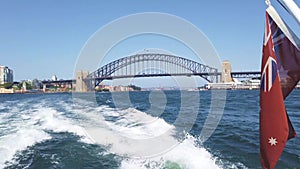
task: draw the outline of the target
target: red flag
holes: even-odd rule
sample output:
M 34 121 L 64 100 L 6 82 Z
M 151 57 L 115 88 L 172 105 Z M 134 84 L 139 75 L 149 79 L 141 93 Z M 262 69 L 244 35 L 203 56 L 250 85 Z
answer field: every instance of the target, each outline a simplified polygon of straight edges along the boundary
M 285 99 L 294 88 L 297 84 L 300 79 L 300 53 L 299 46 L 296 44 L 300 45 L 300 43 L 298 39 L 290 29 L 284 24 L 282 20 L 276 19 L 275 17 L 274 21 L 270 16 L 271 31 L 273 35 L 273 40 L 275 52 L 277 59 L 278 66 L 280 77 L 283 95 Z M 273 10 L 269 9 L 270 13 L 274 13 L 273 15 L 277 16 L 276 15 L 275 10 Z M 285 28 L 285 32 L 279 27 L 280 26 L 284 28 Z M 276 24 L 275 19 L 280 23 Z M 286 36 L 289 35 L 291 36 Z
M 288 96 L 300 80 L 300 51 L 299 49 L 300 41 L 290 28 L 284 23 L 273 7 L 270 7 L 267 9 L 269 16 L 270 14 L 269 21 L 271 29 L 274 46 L 275 53 L 277 60 L 277 64 L 283 96 L 284 100 Z M 289 134 L 288 139 L 293 138 L 297 135 L 287 115 L 288 120 L 289 130 Z
M 288 139 L 289 129 L 288 123 L 288 119 L 285 108 L 284 103 L 283 95 L 282 93 L 278 71 L 278 66 L 277 59 L 275 54 L 273 41 L 272 37 L 273 33 L 271 30 L 268 13 L 266 13 L 266 24 L 263 51 L 262 65 L 261 70 L 261 79 L 260 102 L 260 145 L 261 157 L 262 165 L 264 169 L 273 169 L 278 161 Z

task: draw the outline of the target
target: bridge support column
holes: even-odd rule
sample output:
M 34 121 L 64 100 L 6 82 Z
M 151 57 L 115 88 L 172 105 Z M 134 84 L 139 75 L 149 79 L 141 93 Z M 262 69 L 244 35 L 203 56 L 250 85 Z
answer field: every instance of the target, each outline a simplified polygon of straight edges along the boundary
M 221 79 L 221 83 L 233 82 L 233 79 L 231 75 L 232 70 L 231 65 L 232 64 L 228 61 L 223 61 L 222 64 L 222 68 Z
M 90 72 L 86 71 L 79 70 L 78 72 L 77 70 L 76 77 L 76 84 L 75 91 L 78 92 L 88 92 L 89 90 L 88 85 L 86 81 L 83 79 L 86 79 L 89 74 L 89 73 Z

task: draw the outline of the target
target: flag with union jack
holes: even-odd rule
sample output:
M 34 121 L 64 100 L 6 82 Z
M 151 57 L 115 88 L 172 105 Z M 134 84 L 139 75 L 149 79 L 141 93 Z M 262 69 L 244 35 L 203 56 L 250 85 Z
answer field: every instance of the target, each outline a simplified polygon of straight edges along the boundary
M 269 13 L 273 15 L 274 19 L 270 16 L 269 18 L 271 31 L 273 35 L 272 34 L 272 38 L 274 45 L 274 49 L 277 61 L 278 69 L 280 80 L 283 97 L 284 99 L 288 96 L 298 83 L 300 79 L 300 52 L 299 48 L 300 44 L 300 40 L 298 38 L 293 32 L 282 20 L 276 12 L 274 8 L 269 8 Z M 290 121 L 288 116 L 289 134 L 288 139 L 293 138 L 297 135 Z
M 280 74 L 280 80 L 282 88 L 283 96 L 285 99 L 297 84 L 300 79 L 300 52 L 299 48 L 300 44 L 299 40 L 295 34 L 290 30 L 282 20 L 277 21 L 283 23 L 279 24 L 284 28 L 280 28 L 278 24 L 270 16 L 270 24 L 272 35 L 274 46 L 275 53 L 277 58 L 278 69 Z M 282 29 L 284 29 L 284 33 Z
M 293 33 L 284 23 L 271 5 L 267 10 L 266 17 L 266 24 L 264 40 L 263 53 L 261 72 L 260 109 L 261 107 L 260 116 L 260 148 L 262 165 L 264 169 L 273 169 L 275 166 L 285 146 L 287 140 L 296 136 L 296 135 L 285 109 L 284 100 L 293 89 L 300 79 L 300 53 L 296 41 L 293 37 Z

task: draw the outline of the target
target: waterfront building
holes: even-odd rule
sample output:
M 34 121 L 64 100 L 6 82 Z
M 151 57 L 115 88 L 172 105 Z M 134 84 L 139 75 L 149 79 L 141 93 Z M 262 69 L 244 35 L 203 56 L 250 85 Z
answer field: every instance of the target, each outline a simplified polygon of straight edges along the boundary
M 245 86 L 246 84 L 249 88 L 250 89 L 259 89 L 260 87 L 260 79 L 250 79 L 246 81 Z
M 9 82 L 13 83 L 13 70 L 8 68 L 7 66 L 0 66 L 0 84 L 9 83 Z
M 242 89 L 246 90 L 259 89 L 260 87 L 260 79 L 254 78 L 246 80 L 242 82 L 239 82 L 237 79 L 233 78 L 233 82 L 221 83 L 209 83 L 205 85 L 205 88 L 208 89 Z
M 207 83 L 205 86 L 206 89 L 226 89 L 224 90 L 229 89 L 241 89 L 243 88 L 243 84 L 240 82 L 227 82 L 225 83 Z

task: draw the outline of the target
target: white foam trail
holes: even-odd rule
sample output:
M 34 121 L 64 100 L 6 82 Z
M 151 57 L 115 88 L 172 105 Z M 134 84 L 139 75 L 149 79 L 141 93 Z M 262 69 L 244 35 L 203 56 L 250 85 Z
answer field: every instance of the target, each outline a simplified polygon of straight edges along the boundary
M 123 160 L 121 166 L 122 169 L 133 169 L 148 168 L 159 169 L 164 167 L 165 163 L 169 161 L 177 163 L 182 168 L 190 169 L 203 168 L 216 169 L 220 168 L 210 153 L 204 148 L 197 146 L 195 137 L 189 136 L 180 144 L 174 136 L 175 131 L 175 127 L 167 123 L 162 119 L 154 117 L 133 108 L 129 108 L 124 110 L 113 109 L 106 106 L 101 106 L 92 111 L 86 112 L 82 109 L 80 113 L 91 119 L 97 119 L 98 125 L 93 128 L 87 128 L 88 133 L 91 135 L 97 144 L 109 146 L 110 152 L 129 157 Z M 158 154 L 154 150 L 158 147 L 164 147 L 163 143 L 171 143 L 172 147 L 166 147 L 169 149 L 161 149 Z M 137 154 L 144 155 L 147 153 L 156 156 L 152 158 L 138 158 Z M 115 121 L 104 121 L 104 117 L 114 117 L 118 119 Z M 165 133 L 170 129 L 172 132 Z M 149 142 L 144 143 L 148 138 Z M 164 134 L 166 133 L 163 137 L 158 137 Z
M 81 116 L 85 116 L 86 120 L 82 123 L 86 130 L 96 143 L 102 145 L 109 146 L 110 152 L 121 155 L 130 156 L 142 157 L 147 156 L 151 156 L 162 153 L 178 143 L 176 139 L 173 136 L 175 132 L 175 127 L 167 123 L 162 119 L 157 118 L 149 115 L 145 113 L 132 108 L 130 108 L 123 110 L 105 107 L 99 110 L 101 111 L 79 112 Z M 110 117 L 117 117 L 119 118 L 115 121 L 104 120 Z
M 160 169 L 165 167 L 166 163 L 171 162 L 171 163 L 175 163 L 183 169 L 197 169 L 201 168 L 210 169 L 217 169 L 221 168 L 216 164 L 216 161 L 209 152 L 205 149 L 196 145 L 196 140 L 193 136 L 188 136 L 184 141 L 174 148 L 168 152 L 160 156 L 154 157 L 156 158 L 146 159 L 126 159 L 122 161 L 121 165 L 121 169 L 150 169 L 148 168 L 155 169 Z
M 12 101 L 5 101 L 5 103 L 10 103 L 15 104 L 13 103 L 17 103 L 19 102 L 14 100 Z
M 5 113 L 0 113 L 0 125 L 2 121 L 3 122 L 5 118 L 7 118 L 8 115 Z M 0 131 L 1 131 L 1 130 L 0 129 Z
M 87 144 L 93 143 L 93 141 L 82 127 L 78 126 L 74 120 L 64 117 L 63 113 L 56 111 L 55 109 L 43 107 L 43 104 L 34 105 L 30 108 L 23 110 L 22 104 L 17 103 L 15 107 L 10 107 L 9 112 L 1 114 L 0 115 L 1 122 L 0 123 L 2 136 L 0 138 L 0 168 L 5 167 L 5 163 L 11 161 L 16 153 L 36 144 L 52 138 L 47 131 L 60 132 L 68 132 L 80 136 L 82 142 L 89 143 Z
M 62 132 L 67 132 L 72 133 L 81 137 L 81 141 L 90 144 L 94 143 L 90 136 L 86 133 L 85 129 L 80 126 L 75 124 L 75 122 L 63 117 L 62 113 L 60 113 L 55 110 L 51 108 L 39 108 L 37 112 L 33 113 L 34 118 L 33 121 L 35 122 L 39 122 L 42 129 L 45 130 L 50 130 L 57 133 Z
M 119 134 L 133 139 L 147 139 L 160 136 L 170 130 L 174 130 L 175 128 L 171 125 L 167 123 L 162 119 L 155 117 L 153 117 L 145 113 L 138 110 L 132 108 L 128 108 L 128 109 L 117 111 L 109 111 L 103 112 L 107 115 L 111 116 L 122 117 L 121 119 L 115 122 L 106 122 L 106 123 L 111 129 L 115 131 Z
M 170 130 L 174 131 L 175 127 L 167 123 L 162 119 L 150 116 L 144 112 L 131 108 L 120 110 L 107 107 L 100 107 L 96 112 L 89 112 L 94 115 L 89 117 L 94 118 L 101 112 L 102 115 L 106 117 L 115 117 L 119 119 L 115 121 L 104 121 L 108 128 L 101 128 L 87 129 L 92 136 L 99 135 L 100 138 L 94 138 L 97 143 L 102 145 L 106 145 L 110 147 L 110 151 L 120 155 L 129 156 L 129 158 L 124 159 L 121 164 L 121 169 L 162 169 L 167 162 L 173 162 L 177 164 L 182 168 L 189 169 L 196 169 L 200 168 L 217 169 L 222 168 L 216 164 L 216 160 L 204 147 L 199 147 L 196 143 L 197 140 L 188 134 L 184 141 L 180 143 L 174 138 L 174 132 L 169 133 L 163 137 L 157 139 L 166 139 L 159 141 L 166 142 L 171 142 L 176 147 L 152 158 L 143 158 L 137 159 L 136 152 L 140 149 L 146 151 L 150 151 L 149 149 L 154 149 L 160 145 L 152 139 L 153 143 L 145 150 L 145 145 L 139 145 L 137 140 L 155 138 L 164 133 L 165 131 Z M 133 142 L 124 138 L 125 136 L 134 140 Z M 97 134 L 93 134 L 94 131 Z
M 15 154 L 19 151 L 25 150 L 26 148 L 35 144 L 52 138 L 51 137 L 50 135 L 43 131 L 32 128 L 25 128 L 19 130 L 15 133 L 11 133 L 11 134 L 0 137 L 0 168 L 4 168 L 5 164 L 5 162 L 11 160 Z
M 2 104 L 0 104 L 0 110 L 7 108 Z

